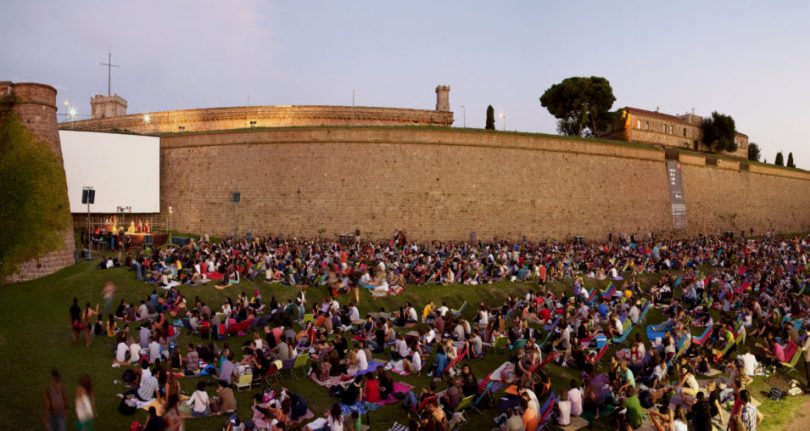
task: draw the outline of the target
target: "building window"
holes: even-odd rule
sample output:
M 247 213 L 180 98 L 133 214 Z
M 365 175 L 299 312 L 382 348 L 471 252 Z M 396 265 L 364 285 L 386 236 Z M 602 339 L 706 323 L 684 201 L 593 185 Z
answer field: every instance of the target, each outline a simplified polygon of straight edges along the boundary
M 687 135 L 687 129 L 685 126 L 683 129 L 683 136 L 686 137 Z
M 637 129 L 641 129 L 641 121 L 639 120 L 637 120 L 637 127 L 636 127 Z
M 650 130 L 650 125 L 649 121 L 645 121 L 645 130 Z

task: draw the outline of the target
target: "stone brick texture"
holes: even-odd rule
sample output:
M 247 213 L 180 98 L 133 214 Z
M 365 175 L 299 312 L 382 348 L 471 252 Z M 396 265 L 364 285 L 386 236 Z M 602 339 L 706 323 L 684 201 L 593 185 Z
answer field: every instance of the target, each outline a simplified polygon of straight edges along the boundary
M 45 145 L 46 145 L 56 154 L 60 161 L 63 161 L 56 119 L 56 90 L 51 86 L 35 83 L 19 83 L 1 82 L 0 87 L 0 95 L 12 93 L 16 96 L 17 101 L 12 107 L 19 117 L 22 124 Z M 73 230 L 69 228 L 62 234 L 63 242 L 61 248 L 38 258 L 18 265 L 18 272 L 2 281 L 6 282 L 15 282 L 35 279 L 55 272 L 75 263 L 75 247 Z M 67 195 L 67 188 L 63 191 Z
M 810 173 L 751 165 L 749 171 L 742 171 L 736 161 L 707 167 L 702 156 L 681 154 L 689 229 L 673 231 L 663 150 L 652 147 L 566 139 L 554 136 L 447 129 L 405 128 L 331 128 L 276 129 L 164 136 L 161 140 L 161 208 L 174 207 L 172 226 L 177 230 L 223 236 L 250 231 L 256 234 L 274 233 L 289 236 L 332 236 L 357 232 L 364 238 L 388 238 L 399 228 L 416 240 L 466 240 L 473 231 L 479 239 L 564 239 L 576 236 L 601 240 L 611 233 L 681 236 L 743 230 L 760 234 L 771 230 L 786 232 L 810 231 Z M 237 207 L 229 201 L 230 192 L 240 190 L 242 199 Z

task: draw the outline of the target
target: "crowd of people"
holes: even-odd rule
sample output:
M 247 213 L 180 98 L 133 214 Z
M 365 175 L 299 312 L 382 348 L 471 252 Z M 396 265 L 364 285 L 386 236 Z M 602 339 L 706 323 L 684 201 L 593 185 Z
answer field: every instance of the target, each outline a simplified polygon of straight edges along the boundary
M 699 238 L 692 240 L 664 240 L 623 236 L 604 243 L 553 242 L 435 243 L 422 246 L 400 235 L 385 243 L 267 238 L 228 239 L 221 242 L 191 241 L 184 246 L 157 248 L 126 260 L 138 277 L 154 285 L 150 295 L 134 305 L 123 300 L 105 322 L 97 306 L 80 309 L 76 299 L 70 311 L 75 343 L 83 333 L 89 345 L 92 334 L 116 337 L 113 366 L 126 368 L 122 405 L 150 409 L 145 429 L 158 422 L 169 429 L 181 429 L 184 418 L 220 414 L 229 416 L 229 426 L 272 431 L 311 422 L 316 429 L 355 430 L 370 404 L 398 402 L 409 412 L 409 429 L 448 430 L 465 421 L 465 408 L 500 408 L 497 427 L 509 431 L 534 430 L 552 420 L 564 427 L 580 416 L 588 421 L 605 420 L 625 430 L 648 426 L 655 430 L 724 429 L 754 431 L 762 417 L 747 387 L 753 376 L 771 373 L 777 367 L 802 367 L 810 381 L 810 343 L 805 322 L 810 301 L 804 280 L 810 241 L 806 238 Z M 532 282 L 530 292 L 495 303 L 463 304 L 456 310 L 445 304 L 403 302 L 398 309 L 360 314 L 360 289 L 370 289 L 373 295 L 396 295 L 411 285 L 465 284 L 477 289 L 499 281 Z M 294 299 L 265 301 L 258 288 L 250 295 L 243 291 L 217 308 L 183 296 L 183 286 L 213 281 L 233 290 L 245 279 L 301 287 Z M 335 397 L 335 404 L 321 421 L 314 421 L 303 396 L 271 384 L 273 376 L 296 369 L 300 363 L 305 374 Z M 475 375 L 469 362 L 500 350 L 508 352 L 505 363 L 485 375 Z M 242 384 L 265 386 L 248 410 L 238 411 L 232 389 Z M 210 394 L 203 379 L 189 398 L 179 392 L 178 378 L 217 377 L 216 394 Z M 549 363 L 576 371 L 564 390 L 553 388 Z M 402 388 L 397 375 L 428 374 L 433 382 L 426 388 Z M 179 347 L 176 336 L 185 331 L 215 340 Z M 309 304 L 306 288 L 327 290 L 324 300 Z M 241 347 L 220 341 L 228 335 L 249 336 Z M 586 288 L 596 280 L 610 280 L 606 289 Z M 500 400 L 492 395 L 502 388 L 508 394 Z M 651 309 L 659 319 L 649 323 Z

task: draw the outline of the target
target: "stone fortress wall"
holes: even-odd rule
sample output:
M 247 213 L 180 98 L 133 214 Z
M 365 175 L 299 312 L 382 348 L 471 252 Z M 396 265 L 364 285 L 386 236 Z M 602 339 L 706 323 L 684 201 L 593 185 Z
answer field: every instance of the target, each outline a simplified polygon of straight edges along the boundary
M 161 209 L 173 206 L 172 225 L 180 231 L 226 236 L 235 232 L 272 233 L 288 236 L 326 237 L 357 232 L 364 238 L 388 238 L 399 228 L 416 240 L 467 240 L 473 232 L 478 239 L 565 239 L 580 235 L 588 239 L 605 239 L 609 233 L 646 234 L 650 232 L 676 236 L 723 233 L 727 231 L 753 233 L 810 231 L 810 172 L 721 160 L 685 153 L 678 155 L 682 169 L 688 224 L 687 231 L 673 231 L 664 150 L 647 145 L 564 138 L 546 135 L 413 127 L 300 127 L 176 134 L 161 137 Z M 231 191 L 242 192 L 238 210 L 229 200 Z
M 611 233 L 646 234 L 651 232 L 679 236 L 745 231 L 749 233 L 810 231 L 810 173 L 678 152 L 678 142 L 660 142 L 633 135 L 660 126 L 674 140 L 692 120 L 632 108 L 635 117 L 624 117 L 618 139 L 631 142 L 578 139 L 547 135 L 452 128 L 448 86 L 436 86 L 436 110 L 318 106 L 296 106 L 215 108 L 105 117 L 61 124 L 61 128 L 153 134 L 161 135 L 161 213 L 142 216 L 166 222 L 170 206 L 174 211 L 171 223 L 174 230 L 219 236 L 247 233 L 313 237 L 360 233 L 361 238 L 388 238 L 398 229 L 422 241 L 501 238 L 562 239 L 578 236 L 599 240 Z M 687 230 L 674 231 L 669 196 L 666 159 L 680 159 L 687 210 Z M 652 128 L 644 122 L 627 122 L 642 114 L 653 120 Z M 232 192 L 241 192 L 241 202 L 236 206 L 229 200 Z M 102 98 L 94 100 L 97 105 L 120 102 Z M 658 124 L 659 117 L 671 122 Z
M 13 83 L 6 81 L 0 83 L 0 97 L 13 94 L 16 100 L 12 107 L 18 116 L 23 126 L 43 144 L 48 146 L 57 156 L 61 162 L 62 155 L 56 118 L 56 89 L 48 85 L 33 83 Z M 59 249 L 33 260 L 18 265 L 17 273 L 0 282 L 15 282 L 35 279 L 52 273 L 71 265 L 75 262 L 74 253 L 75 249 L 73 229 L 67 229 L 61 235 L 63 243 Z M 67 188 L 62 192 L 67 194 Z
M 450 126 L 453 122 L 453 112 L 443 111 L 391 108 L 338 106 L 246 106 L 242 107 L 210 108 L 169 111 L 98 118 L 62 123 L 61 127 L 68 130 L 107 131 L 113 130 L 143 134 L 157 134 L 273 127 L 365 125 L 384 126 Z

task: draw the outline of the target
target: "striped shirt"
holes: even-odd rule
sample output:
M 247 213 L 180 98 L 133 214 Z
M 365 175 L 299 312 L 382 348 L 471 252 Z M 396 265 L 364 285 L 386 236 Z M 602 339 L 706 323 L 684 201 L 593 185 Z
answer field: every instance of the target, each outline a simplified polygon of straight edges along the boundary
M 236 368 L 234 364 L 229 360 L 225 360 L 222 364 L 218 377 L 218 380 L 225 381 L 229 386 L 232 382 L 232 377 L 234 373 Z
M 156 378 L 151 375 L 147 375 L 146 377 L 142 377 L 140 385 L 137 394 L 140 399 L 145 401 L 150 400 L 155 398 L 155 394 L 158 390 L 159 384 Z

